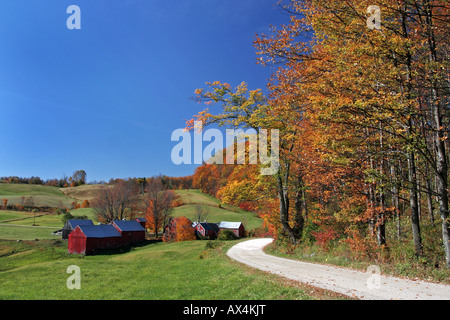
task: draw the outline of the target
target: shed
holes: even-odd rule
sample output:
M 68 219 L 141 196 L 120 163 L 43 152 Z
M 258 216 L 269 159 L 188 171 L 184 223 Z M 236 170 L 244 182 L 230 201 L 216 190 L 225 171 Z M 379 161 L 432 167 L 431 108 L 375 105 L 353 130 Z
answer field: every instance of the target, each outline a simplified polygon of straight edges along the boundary
M 202 236 L 209 237 L 217 237 L 219 230 L 219 228 L 217 224 L 215 223 L 210 223 L 205 222 L 201 223 L 196 223 L 194 227 L 198 234 Z
M 94 250 L 98 249 L 117 248 L 123 245 L 120 232 L 112 225 L 79 225 L 69 234 L 68 253 L 83 254 L 87 255 L 92 253 Z
M 147 219 L 142 217 L 138 218 L 135 219 L 135 220 L 140 223 L 143 228 L 146 229 L 146 227 Z
M 89 225 L 93 226 L 94 225 L 92 221 L 93 220 L 89 220 L 83 219 L 85 220 L 79 219 L 72 219 L 67 221 L 62 229 L 62 239 L 68 239 L 69 234 L 79 225 Z
M 239 237 L 243 237 L 244 235 L 245 229 L 243 224 L 241 223 L 243 222 L 232 222 L 222 221 L 218 226 L 219 229 L 222 230 L 224 229 L 233 231 L 235 235 Z
M 122 221 L 116 220 L 118 221 L 112 221 L 111 225 L 115 227 L 122 237 L 124 245 L 131 243 L 135 243 L 140 242 L 145 240 L 145 230 L 139 222 L 135 220 L 127 221 Z

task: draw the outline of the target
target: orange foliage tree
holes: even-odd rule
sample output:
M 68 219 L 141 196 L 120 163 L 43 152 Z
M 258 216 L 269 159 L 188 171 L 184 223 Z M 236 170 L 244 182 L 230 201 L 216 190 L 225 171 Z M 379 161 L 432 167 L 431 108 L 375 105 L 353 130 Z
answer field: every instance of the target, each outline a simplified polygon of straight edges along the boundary
M 158 233 L 161 228 L 169 221 L 171 214 L 173 210 L 173 202 L 175 198 L 175 193 L 171 190 L 166 190 L 160 178 L 151 179 L 146 189 L 147 193 L 143 197 L 143 203 L 144 209 L 146 213 L 146 217 L 147 221 L 146 226 L 149 232 L 153 232 L 156 238 L 158 237 Z
M 354 249 L 363 250 L 375 244 L 381 248 L 389 245 L 386 229 L 389 219 L 397 219 L 397 238 L 400 239 L 400 218 L 405 214 L 409 215 L 413 248 L 417 257 L 423 254 L 420 221 L 425 215 L 420 201 L 426 199 L 429 219 L 434 223 L 434 211 L 439 212 L 442 222 L 440 229 L 446 266 L 450 268 L 450 224 L 448 204 L 449 114 L 450 61 L 448 57 L 449 43 L 450 8 L 444 0 L 406 1 L 382 0 L 376 2 L 382 13 L 381 29 L 368 28 L 368 7 L 374 4 L 369 0 L 330 1 L 326 0 L 292 0 L 284 3 L 291 17 L 290 23 L 273 29 L 272 35 L 259 35 L 255 42 L 259 63 L 266 65 L 276 64 L 277 68 L 268 84 L 269 93 L 266 97 L 261 90 L 249 90 L 244 82 L 233 90 L 229 84 L 218 82 L 208 83 L 209 89 L 196 89 L 198 100 L 206 103 L 207 107 L 186 124 L 189 130 L 195 120 L 234 128 L 280 129 L 280 168 L 276 175 L 263 179 L 249 174 L 251 170 L 233 167 L 225 176 L 217 165 L 202 166 L 194 176 L 194 182 L 225 201 L 248 205 L 249 199 L 270 203 L 272 209 L 278 208 L 277 215 L 273 211 L 264 213 L 265 220 L 293 245 L 302 240 L 305 224 L 323 248 L 337 237 L 348 237 Z M 253 188 L 262 180 L 263 189 Z M 214 112 L 213 105 L 219 105 L 220 111 Z
M 168 225 L 166 226 L 163 238 L 163 242 L 173 242 L 190 241 L 196 239 L 195 234 L 195 230 L 192 226 L 192 222 L 188 218 L 184 217 L 176 217 L 178 218 L 171 219 Z

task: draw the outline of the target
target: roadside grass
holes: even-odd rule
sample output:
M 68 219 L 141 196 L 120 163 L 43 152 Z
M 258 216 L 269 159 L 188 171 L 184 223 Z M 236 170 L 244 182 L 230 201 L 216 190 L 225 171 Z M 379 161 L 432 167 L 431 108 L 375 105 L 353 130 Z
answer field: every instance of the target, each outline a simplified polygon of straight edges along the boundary
M 365 271 L 372 265 L 379 266 L 382 274 L 418 280 L 450 284 L 450 269 L 445 268 L 444 255 L 439 230 L 441 226 L 438 220 L 433 227 L 430 221 L 424 220 L 421 224 L 423 250 L 425 254 L 417 258 L 414 253 L 412 238 L 410 234 L 411 224 L 409 219 L 401 219 L 401 238 L 397 239 L 395 221 L 389 221 L 386 226 L 387 234 L 387 247 L 383 248 L 378 247 L 362 252 L 354 252 L 343 239 L 331 241 L 326 247 L 319 246 L 305 237 L 304 241 L 295 247 L 286 245 L 276 241 L 266 247 L 265 251 L 269 254 L 286 258 L 324 264 L 328 264 Z
M 279 277 L 246 267 L 234 262 L 225 255 L 226 251 L 238 241 L 218 242 L 212 247 L 205 241 L 193 241 L 168 244 L 160 242 L 148 244 L 133 248 L 128 248 L 126 252 L 111 251 L 93 256 L 75 256 L 67 253 L 67 242 L 63 240 L 46 240 L 42 241 L 17 242 L 0 241 L 0 282 L 2 286 L 0 293 L 0 299 L 62 299 L 89 300 L 104 299 L 137 300 L 141 299 L 160 300 L 212 300 L 216 299 L 261 300 L 281 299 L 296 300 L 331 298 L 338 299 L 343 297 L 332 294 L 314 292 L 309 288 L 287 283 Z M 78 265 L 81 271 L 81 290 L 69 290 L 65 284 L 69 276 L 66 271 L 70 265 Z

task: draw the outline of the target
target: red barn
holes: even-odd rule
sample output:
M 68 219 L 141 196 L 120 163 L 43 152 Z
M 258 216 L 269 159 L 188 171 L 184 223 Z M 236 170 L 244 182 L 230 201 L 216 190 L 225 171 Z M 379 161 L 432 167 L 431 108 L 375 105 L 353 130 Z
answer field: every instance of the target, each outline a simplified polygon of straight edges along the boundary
M 95 224 L 91 221 L 93 220 L 85 220 L 73 219 L 69 219 L 65 224 L 62 230 L 62 239 L 68 239 L 69 234 L 79 225 L 89 225 L 93 226 Z
M 68 247 L 68 253 L 83 254 L 87 255 L 99 249 L 117 248 L 123 246 L 123 241 L 121 235 L 114 226 L 108 225 L 79 225 L 69 234 Z
M 243 224 L 240 222 L 232 222 L 222 221 L 218 226 L 220 230 L 224 229 L 233 231 L 234 234 L 238 237 L 243 237 L 245 232 L 245 230 Z
M 145 230 L 139 222 L 135 220 L 131 221 L 113 221 L 110 225 L 114 226 L 121 235 L 124 245 L 140 242 L 145 240 Z

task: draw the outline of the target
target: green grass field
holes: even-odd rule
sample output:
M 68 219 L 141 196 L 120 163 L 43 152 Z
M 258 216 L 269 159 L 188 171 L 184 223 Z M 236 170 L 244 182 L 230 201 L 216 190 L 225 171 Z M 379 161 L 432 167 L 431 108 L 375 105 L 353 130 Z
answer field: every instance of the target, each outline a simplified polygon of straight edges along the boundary
M 26 240 L 45 239 L 57 239 L 61 236 L 54 236 L 51 233 L 60 229 L 64 226 L 61 215 L 42 213 L 37 213 L 35 219 L 32 212 L 18 211 L 0 210 L 0 239 L 7 240 Z M 73 216 L 87 216 L 95 222 L 93 223 L 98 223 L 93 208 L 82 208 L 70 211 Z M 37 226 L 33 226 L 34 223 Z
M 320 296 L 311 295 L 310 288 L 289 284 L 275 276 L 251 269 L 230 260 L 225 254 L 226 250 L 237 242 L 217 242 L 215 247 L 207 248 L 206 241 L 193 241 L 169 244 L 161 243 L 152 243 L 121 253 L 117 252 L 93 256 L 77 256 L 67 254 L 67 242 L 60 240 L 16 242 L 0 241 L 0 299 L 77 299 L 98 300 L 108 299 L 133 300 L 146 299 L 157 300 L 162 299 L 189 300 L 240 299 L 244 300 L 275 299 L 304 299 L 327 298 L 322 292 Z M 81 275 L 81 289 L 68 290 L 66 283 L 69 276 L 66 271 L 70 265 L 79 266 Z
M 279 299 L 334 299 L 342 297 L 334 294 L 293 283 L 273 275 L 258 271 L 237 263 L 226 256 L 226 251 L 238 241 L 193 241 L 169 244 L 160 242 L 149 242 L 134 248 L 124 248 L 113 251 L 104 251 L 98 255 L 88 256 L 71 255 L 67 252 L 68 242 L 50 234 L 63 226 L 60 215 L 48 214 L 34 218 L 32 213 L 24 212 L 0 210 L 0 299 L 69 299 L 105 300 L 103 299 L 137 300 L 141 299 L 188 300 L 236 299 L 240 300 Z M 182 198 L 185 205 L 175 208 L 174 216 L 194 217 L 196 203 L 208 209 L 208 221 L 219 222 L 223 220 L 244 222 L 246 229 L 261 226 L 261 220 L 254 214 L 230 207 L 218 208 L 219 201 L 196 190 L 182 190 L 177 192 Z M 72 264 L 81 268 L 81 290 L 68 290 L 66 283 L 69 276 L 66 271 Z M 70 211 L 74 215 L 85 215 L 97 222 L 93 209 L 86 208 Z M 37 190 L 31 187 L 30 192 Z

